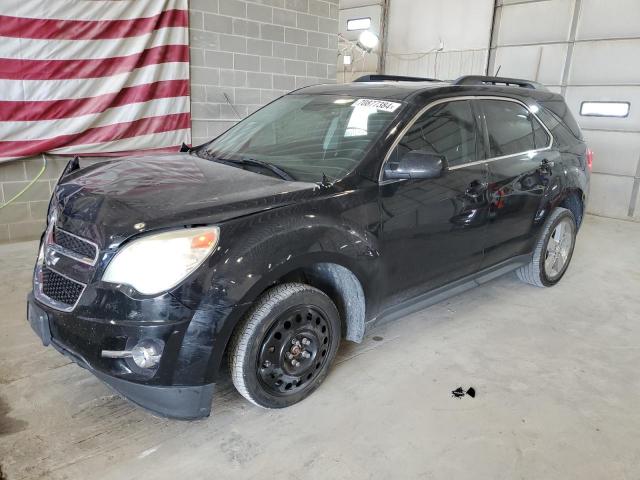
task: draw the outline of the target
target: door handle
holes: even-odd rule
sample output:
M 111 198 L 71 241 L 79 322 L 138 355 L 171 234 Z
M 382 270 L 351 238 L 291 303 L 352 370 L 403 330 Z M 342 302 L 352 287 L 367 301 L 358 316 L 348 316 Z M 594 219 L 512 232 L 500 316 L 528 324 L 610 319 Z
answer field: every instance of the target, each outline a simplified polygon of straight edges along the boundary
M 551 161 L 547 159 L 543 159 L 541 162 L 540 167 L 541 171 L 545 173 L 550 174 L 552 173 L 552 169 L 555 165 L 555 162 Z
M 483 182 L 475 181 L 471 182 L 465 191 L 465 195 L 475 200 L 483 196 L 486 191 L 488 184 Z

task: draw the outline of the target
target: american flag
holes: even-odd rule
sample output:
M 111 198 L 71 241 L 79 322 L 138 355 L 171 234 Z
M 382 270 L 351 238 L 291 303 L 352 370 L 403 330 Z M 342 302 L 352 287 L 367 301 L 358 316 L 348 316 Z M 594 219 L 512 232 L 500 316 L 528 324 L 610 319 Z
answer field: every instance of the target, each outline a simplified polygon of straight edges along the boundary
M 0 0 L 0 161 L 43 153 L 107 155 L 121 152 L 174 149 L 184 141 L 190 143 L 188 15 L 187 0 Z

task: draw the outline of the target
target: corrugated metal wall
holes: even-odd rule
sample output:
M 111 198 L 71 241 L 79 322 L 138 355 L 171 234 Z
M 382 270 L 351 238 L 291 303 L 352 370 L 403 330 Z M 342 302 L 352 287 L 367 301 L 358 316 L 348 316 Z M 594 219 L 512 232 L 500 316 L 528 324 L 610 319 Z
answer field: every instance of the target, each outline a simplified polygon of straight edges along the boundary
M 640 0 L 497 0 L 489 67 L 492 74 L 500 67 L 500 75 L 537 79 L 555 91 L 562 92 L 583 130 L 586 138 L 595 155 L 589 211 L 596 214 L 613 217 L 640 220 L 640 199 L 638 193 L 640 176 Z M 582 101 L 625 101 L 631 103 L 629 116 L 625 118 L 579 116 Z
M 452 79 L 465 74 L 484 74 L 488 61 L 490 33 L 493 17 L 493 0 L 402 0 L 341 0 L 339 29 L 342 37 L 339 46 L 340 54 L 338 61 L 338 82 L 349 82 L 363 74 L 379 72 L 379 50 L 385 49 L 384 73 L 389 74 L 432 77 L 446 79 Z M 347 20 L 369 17 L 373 21 L 370 30 L 381 36 L 383 43 L 376 51 L 366 53 L 354 46 L 361 31 L 347 31 Z M 343 54 L 351 55 L 353 64 L 347 66 L 343 65 Z
M 355 45 L 362 30 L 356 30 L 348 31 L 347 22 L 352 19 L 370 18 L 371 22 L 370 31 L 376 34 L 378 38 L 382 38 L 384 10 L 384 0 L 340 0 L 339 25 L 338 24 L 339 33 L 337 67 L 337 82 L 342 83 L 348 83 L 363 75 L 378 72 L 380 58 L 379 54 L 380 49 L 367 53 Z M 344 56 L 350 57 L 350 64 L 344 64 Z
M 390 0 L 386 44 L 385 73 L 403 75 L 425 76 L 446 79 L 453 79 L 466 74 L 484 74 L 488 58 L 490 35 L 493 13 L 493 0 Z

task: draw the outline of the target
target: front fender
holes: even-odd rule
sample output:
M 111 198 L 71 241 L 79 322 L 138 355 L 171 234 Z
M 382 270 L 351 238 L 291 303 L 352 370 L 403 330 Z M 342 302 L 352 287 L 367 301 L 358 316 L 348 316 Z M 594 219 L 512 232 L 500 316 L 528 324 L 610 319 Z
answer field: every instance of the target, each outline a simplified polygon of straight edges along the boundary
M 179 358 L 181 370 L 189 369 L 189 378 L 200 377 L 209 384 L 217 375 L 224 351 L 235 327 L 255 299 L 266 289 L 291 272 L 320 263 L 333 263 L 348 268 L 358 279 L 366 293 L 378 269 L 378 239 L 374 234 L 346 220 L 337 224 L 335 217 L 308 210 L 303 204 L 229 222 L 222 225 L 220 243 L 208 262 L 200 268 L 196 275 L 172 293 L 179 301 L 197 311 L 187 330 Z

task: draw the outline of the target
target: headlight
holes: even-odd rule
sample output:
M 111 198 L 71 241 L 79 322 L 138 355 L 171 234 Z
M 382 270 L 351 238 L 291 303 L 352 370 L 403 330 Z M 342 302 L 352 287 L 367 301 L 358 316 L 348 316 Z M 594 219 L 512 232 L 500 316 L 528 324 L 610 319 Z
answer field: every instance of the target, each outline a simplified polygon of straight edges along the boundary
M 201 265 L 218 244 L 219 234 L 219 227 L 205 227 L 177 230 L 144 236 L 124 246 L 116 255 L 108 266 L 102 278 L 105 282 L 130 285 L 140 293 L 150 295 L 166 291 L 175 286 Z

